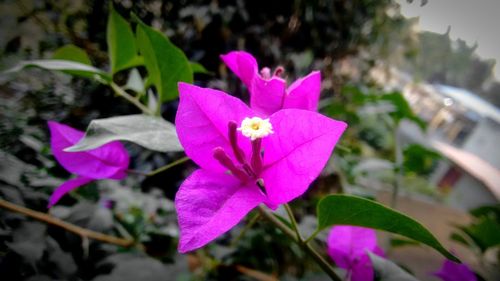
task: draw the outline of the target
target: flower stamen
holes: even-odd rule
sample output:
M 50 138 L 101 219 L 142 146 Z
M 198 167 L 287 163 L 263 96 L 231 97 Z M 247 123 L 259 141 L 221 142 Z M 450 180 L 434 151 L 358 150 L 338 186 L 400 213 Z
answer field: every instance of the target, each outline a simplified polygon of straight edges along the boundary
M 262 119 L 258 117 L 254 117 L 250 118 L 246 117 L 242 122 L 240 127 L 236 129 L 241 132 L 245 137 L 249 137 L 253 141 L 262 138 L 269 135 L 273 133 L 272 125 L 268 119 Z
M 236 166 L 227 154 L 222 147 L 217 147 L 213 149 L 213 155 L 215 159 L 219 161 L 219 163 L 228 169 L 232 174 L 243 182 L 246 182 L 249 178 L 246 172 L 237 167 Z
M 256 174 L 260 174 L 263 164 L 261 150 L 262 138 L 261 140 L 260 138 L 253 141 L 252 142 L 252 149 L 251 162 L 251 166 Z
M 271 79 L 271 72 L 270 68 L 266 67 L 265 67 L 261 69 L 260 73 L 263 79 L 267 80 Z
M 245 156 L 243 150 L 238 146 L 237 137 L 237 126 L 236 122 L 232 121 L 231 120 L 228 124 L 228 135 L 230 144 L 234 154 L 238 162 L 242 164 L 245 163 Z
M 282 66 L 278 66 L 275 70 L 273 74 L 273 76 L 280 77 L 281 77 L 281 76 L 284 72 L 284 68 Z

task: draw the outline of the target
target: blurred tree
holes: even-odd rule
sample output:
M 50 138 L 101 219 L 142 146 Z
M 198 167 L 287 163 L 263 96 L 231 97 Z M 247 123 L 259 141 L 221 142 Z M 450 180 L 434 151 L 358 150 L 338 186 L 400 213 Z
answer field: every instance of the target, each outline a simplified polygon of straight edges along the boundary
M 492 82 L 486 89 L 483 94 L 484 97 L 489 100 L 493 102 L 496 106 L 500 106 L 500 82 L 496 81 L 494 82 Z
M 396 65 L 413 74 L 422 80 L 433 83 L 446 84 L 467 89 L 483 97 L 497 106 L 500 106 L 499 98 L 495 97 L 499 94 L 498 87 L 494 86 L 498 83 L 494 81 L 493 73 L 494 61 L 482 59 L 476 54 L 477 44 L 470 46 L 463 40 L 451 40 L 449 36 L 450 30 L 443 34 L 439 34 L 431 32 L 423 32 L 419 34 L 417 39 L 418 43 L 417 51 L 413 57 L 403 62 L 396 62 Z

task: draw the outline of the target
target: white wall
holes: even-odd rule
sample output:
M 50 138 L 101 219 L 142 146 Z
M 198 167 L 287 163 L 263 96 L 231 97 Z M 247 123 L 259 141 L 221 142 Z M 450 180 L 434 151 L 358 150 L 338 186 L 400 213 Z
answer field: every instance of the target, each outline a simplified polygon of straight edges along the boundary
M 492 120 L 487 118 L 484 118 L 477 124 L 473 131 L 469 136 L 461 148 L 476 155 L 489 163 L 498 169 L 500 169 L 500 125 Z
M 480 182 L 464 172 L 459 180 L 454 186 L 447 199 L 449 204 L 457 209 L 468 210 L 479 207 L 485 205 L 489 205 L 498 203 L 495 198 L 485 186 Z

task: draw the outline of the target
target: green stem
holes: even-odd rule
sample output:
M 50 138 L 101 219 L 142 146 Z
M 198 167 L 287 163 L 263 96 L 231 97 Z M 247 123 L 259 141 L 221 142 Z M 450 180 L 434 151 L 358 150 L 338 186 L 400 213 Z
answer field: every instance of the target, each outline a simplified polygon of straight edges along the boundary
M 391 208 L 396 208 L 400 188 L 402 180 L 403 172 L 403 157 L 400 145 L 399 136 L 398 134 L 399 124 L 396 124 L 396 127 L 394 133 L 394 153 L 396 170 L 392 194 L 390 204 Z
M 185 156 L 166 165 L 154 170 L 149 172 L 145 172 L 134 170 L 129 169 L 127 172 L 144 176 L 148 177 L 153 176 L 160 173 L 165 171 L 177 165 L 181 164 L 190 160 L 190 158 L 186 156 Z
M 347 153 L 352 153 L 352 150 L 348 147 L 340 144 L 336 144 L 335 147 L 336 149 L 341 150 Z
M 294 230 L 298 241 L 304 242 L 300 234 L 300 231 L 299 231 L 297 222 L 293 213 L 293 212 L 288 204 L 284 204 L 284 207 L 290 219 L 291 224 L 293 229 Z
M 318 229 L 315 230 L 308 238 L 303 241 L 306 243 L 308 243 L 314 239 L 321 231 L 322 230 L 318 228 Z
M 322 269 L 332 280 L 337 281 L 343 280 L 336 274 L 334 270 L 326 260 L 314 249 L 307 243 L 303 241 L 298 240 L 295 232 L 269 212 L 267 208 L 262 205 L 259 205 L 258 208 L 261 215 L 278 228 L 287 236 L 297 243 L 303 249 L 309 254 Z
M 112 81 L 108 83 L 110 86 L 116 94 L 124 98 L 128 101 L 133 104 L 138 108 L 144 113 L 150 115 L 155 115 L 155 112 L 153 112 L 147 107 L 138 100 L 129 94 L 119 86 L 115 83 Z
M 152 171 L 148 173 L 147 172 L 147 176 L 152 176 L 158 174 L 167 170 L 177 165 L 181 164 L 190 160 L 190 158 L 186 156 L 185 156 L 164 166 Z

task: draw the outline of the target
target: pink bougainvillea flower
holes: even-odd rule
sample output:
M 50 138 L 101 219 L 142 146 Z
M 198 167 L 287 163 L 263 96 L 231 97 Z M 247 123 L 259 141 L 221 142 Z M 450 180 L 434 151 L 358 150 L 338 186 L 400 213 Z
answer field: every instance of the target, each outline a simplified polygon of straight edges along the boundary
M 474 273 L 465 263 L 460 264 L 449 260 L 445 260 L 441 268 L 438 272 L 432 274 L 438 277 L 444 281 L 477 281 L 476 275 Z
M 251 54 L 243 51 L 233 51 L 220 57 L 228 67 L 239 77 L 249 90 L 250 94 L 250 104 L 253 110 L 265 115 L 270 115 L 281 109 L 291 108 L 317 111 L 321 87 L 321 75 L 319 71 L 312 72 L 306 76 L 297 80 L 287 88 L 287 82 L 280 76 L 283 72 L 283 67 L 278 67 L 271 75 L 271 70 L 266 67 L 259 72 L 256 60 Z
M 49 200 L 49 208 L 57 203 L 60 198 L 69 192 L 96 179 L 121 179 L 125 177 L 129 162 L 129 157 L 127 152 L 121 143 L 117 141 L 106 144 L 98 148 L 81 152 L 65 152 L 64 149 L 76 144 L 84 135 L 84 133 L 66 125 L 52 121 L 48 121 L 51 137 L 51 149 L 54 156 L 59 163 L 68 171 L 76 175 L 76 177 L 65 182 L 54 191 Z
M 233 227 L 251 210 L 263 202 L 272 208 L 290 201 L 304 193 L 312 181 L 317 177 L 329 158 L 334 147 L 346 127 L 345 123 L 328 118 L 316 112 L 296 109 L 286 109 L 278 111 L 267 118 L 260 113 L 255 112 L 238 99 L 220 91 L 179 83 L 180 101 L 176 117 L 176 127 L 178 135 L 187 155 L 202 168 L 192 173 L 184 182 L 177 193 L 175 201 L 180 229 L 179 251 L 183 253 L 204 246 Z
M 353 226 L 336 226 L 331 229 L 327 240 L 328 254 L 334 260 L 337 266 L 346 270 L 350 281 L 370 281 L 374 279 L 374 271 L 369 257 L 367 251 L 372 252 L 380 256 L 384 255 L 382 249 L 378 247 L 376 233 L 374 230 L 366 228 Z

